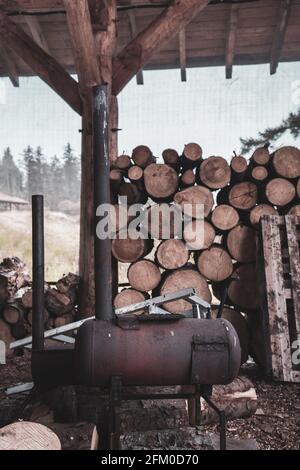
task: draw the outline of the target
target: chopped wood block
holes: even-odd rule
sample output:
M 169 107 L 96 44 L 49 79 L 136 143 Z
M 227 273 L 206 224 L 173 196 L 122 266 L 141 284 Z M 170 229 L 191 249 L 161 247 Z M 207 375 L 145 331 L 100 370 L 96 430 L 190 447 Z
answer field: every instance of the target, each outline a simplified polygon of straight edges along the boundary
M 21 421 L 16 423 L 11 424 L 0 429 L 0 450 L 61 450 L 61 444 L 59 439 L 54 432 L 45 426 L 37 423 Z

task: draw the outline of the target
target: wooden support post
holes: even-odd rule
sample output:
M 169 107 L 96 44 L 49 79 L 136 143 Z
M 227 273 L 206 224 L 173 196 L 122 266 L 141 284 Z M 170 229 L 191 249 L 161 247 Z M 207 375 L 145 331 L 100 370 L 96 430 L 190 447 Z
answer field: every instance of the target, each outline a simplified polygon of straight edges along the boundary
M 276 73 L 281 54 L 282 49 L 284 42 L 285 35 L 291 10 L 292 0 L 282 0 L 279 9 L 279 14 L 278 21 L 276 26 L 272 45 L 270 63 L 270 73 L 271 75 Z
M 113 94 L 117 95 L 131 79 L 152 57 L 162 46 L 179 33 L 180 29 L 184 28 L 198 13 L 208 5 L 209 0 L 177 0 L 176 2 L 172 2 L 145 30 L 140 33 L 119 53 L 114 61 L 113 74 Z
M 42 80 L 43 80 L 71 106 L 74 110 L 80 114 L 82 113 L 82 103 L 77 82 L 71 77 L 57 61 L 36 44 L 34 40 L 24 32 L 22 28 L 11 20 L 6 14 L 0 11 L 0 38 L 4 46 L 9 48 L 22 58 Z
M 235 52 L 236 34 L 238 23 L 238 5 L 231 5 L 230 10 L 230 14 L 229 18 L 227 35 L 226 46 L 226 79 L 232 79 L 232 69 L 234 60 Z
M 184 28 L 180 30 L 179 35 L 179 51 L 180 61 L 181 77 L 181 81 L 186 82 L 186 39 L 185 28 Z
M 2 59 L 8 71 L 10 81 L 14 87 L 19 87 L 19 76 L 16 65 L 13 59 L 11 51 L 8 53 L 5 47 L 0 43 L 0 56 Z

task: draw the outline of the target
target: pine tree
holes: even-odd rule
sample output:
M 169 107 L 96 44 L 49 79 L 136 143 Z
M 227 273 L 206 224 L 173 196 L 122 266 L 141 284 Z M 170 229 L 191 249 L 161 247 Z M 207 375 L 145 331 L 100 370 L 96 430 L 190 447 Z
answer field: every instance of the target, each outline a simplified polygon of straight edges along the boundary
M 69 142 L 64 149 L 63 160 L 63 167 L 65 195 L 65 199 L 68 199 L 74 201 L 78 200 L 79 196 L 80 189 L 79 174 L 79 163 L 78 159 L 75 154 Z
M 47 202 L 51 210 L 57 210 L 59 202 L 61 202 L 64 198 L 64 174 L 62 166 L 60 161 L 56 155 L 51 159 L 50 165 L 48 166 L 49 176 L 47 180 L 47 188 L 46 192 Z
M 296 113 L 290 113 L 287 118 L 282 121 L 279 125 L 272 128 L 268 128 L 264 131 L 259 133 L 257 138 L 240 138 L 242 146 L 241 153 L 248 153 L 252 149 L 268 142 L 272 142 L 276 141 L 285 133 L 289 131 L 292 136 L 296 139 L 300 136 L 300 108 Z
M 0 185 L 1 191 L 9 194 L 18 196 L 22 194 L 22 174 L 18 167 L 17 167 L 15 163 L 9 147 L 7 147 L 4 152 L 4 154 L 0 166 Z

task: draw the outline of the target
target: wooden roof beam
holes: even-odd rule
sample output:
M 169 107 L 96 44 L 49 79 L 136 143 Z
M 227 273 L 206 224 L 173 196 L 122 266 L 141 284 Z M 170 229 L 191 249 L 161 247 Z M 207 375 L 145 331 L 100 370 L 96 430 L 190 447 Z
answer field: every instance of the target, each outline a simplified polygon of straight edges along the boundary
M 101 82 L 100 77 L 98 55 L 97 57 L 96 45 L 93 33 L 89 8 L 87 0 L 62 0 L 67 13 L 67 18 L 76 68 L 78 73 L 80 86 L 84 89 L 98 84 Z
M 272 75 L 276 73 L 278 66 L 284 41 L 292 4 L 292 0 L 281 0 L 281 4 L 280 4 L 278 21 L 276 26 L 272 44 L 271 52 L 270 65 L 270 74 Z
M 163 11 L 157 18 L 153 20 L 147 28 L 141 32 L 119 53 L 114 61 L 113 74 L 113 92 L 116 96 L 122 90 L 135 74 L 147 64 L 154 54 L 166 44 L 171 39 L 178 34 L 180 30 L 186 26 L 198 13 L 208 5 L 209 0 L 177 0 Z
M 19 87 L 19 76 L 16 65 L 12 57 L 11 52 L 9 55 L 5 47 L 0 43 L 0 57 L 5 65 L 9 75 L 8 75 L 11 82 L 14 87 Z
M 225 61 L 226 73 L 226 79 L 231 79 L 235 53 L 236 35 L 238 23 L 238 5 L 233 4 L 230 8 L 230 12 L 228 24 L 226 43 L 226 57 Z
M 128 13 L 130 30 L 131 32 L 131 38 L 134 39 L 136 35 L 137 28 L 136 27 L 136 19 L 135 14 L 133 10 L 129 10 Z M 141 69 L 137 72 L 136 76 L 136 80 L 138 85 L 143 85 L 144 83 L 143 70 Z
M 21 27 L 15 23 L 4 13 L 0 11 L 0 39 L 4 46 L 10 49 L 14 52 L 44 81 L 63 99 L 77 112 L 81 115 L 82 109 L 82 102 L 80 97 L 78 84 L 64 69 L 55 59 L 48 54 L 39 46 L 35 42 L 31 37 L 27 35 Z
M 25 20 L 30 30 L 30 32 L 33 38 L 37 44 L 49 54 L 50 54 L 50 50 L 49 48 L 43 32 L 39 21 L 37 17 L 35 16 L 31 16 L 25 15 Z
M 180 30 L 179 35 L 179 50 L 180 62 L 181 76 L 181 80 L 182 82 L 186 82 L 186 37 L 185 28 L 184 28 Z

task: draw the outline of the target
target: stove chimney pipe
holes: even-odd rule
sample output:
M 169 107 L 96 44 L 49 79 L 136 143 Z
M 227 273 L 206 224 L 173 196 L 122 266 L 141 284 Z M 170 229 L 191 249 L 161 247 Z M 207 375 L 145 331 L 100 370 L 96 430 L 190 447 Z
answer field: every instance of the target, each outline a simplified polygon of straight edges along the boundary
M 112 321 L 113 316 L 112 303 L 112 280 L 111 257 L 111 241 L 109 238 L 103 239 L 99 239 L 96 233 L 97 223 L 103 219 L 103 215 L 97 217 L 97 208 L 102 204 L 110 204 L 110 179 L 109 175 L 110 169 L 110 163 L 108 147 L 108 101 L 107 84 L 93 87 L 93 149 L 94 171 L 94 216 L 95 220 L 94 235 L 94 262 L 95 284 L 95 316 L 97 320 Z

